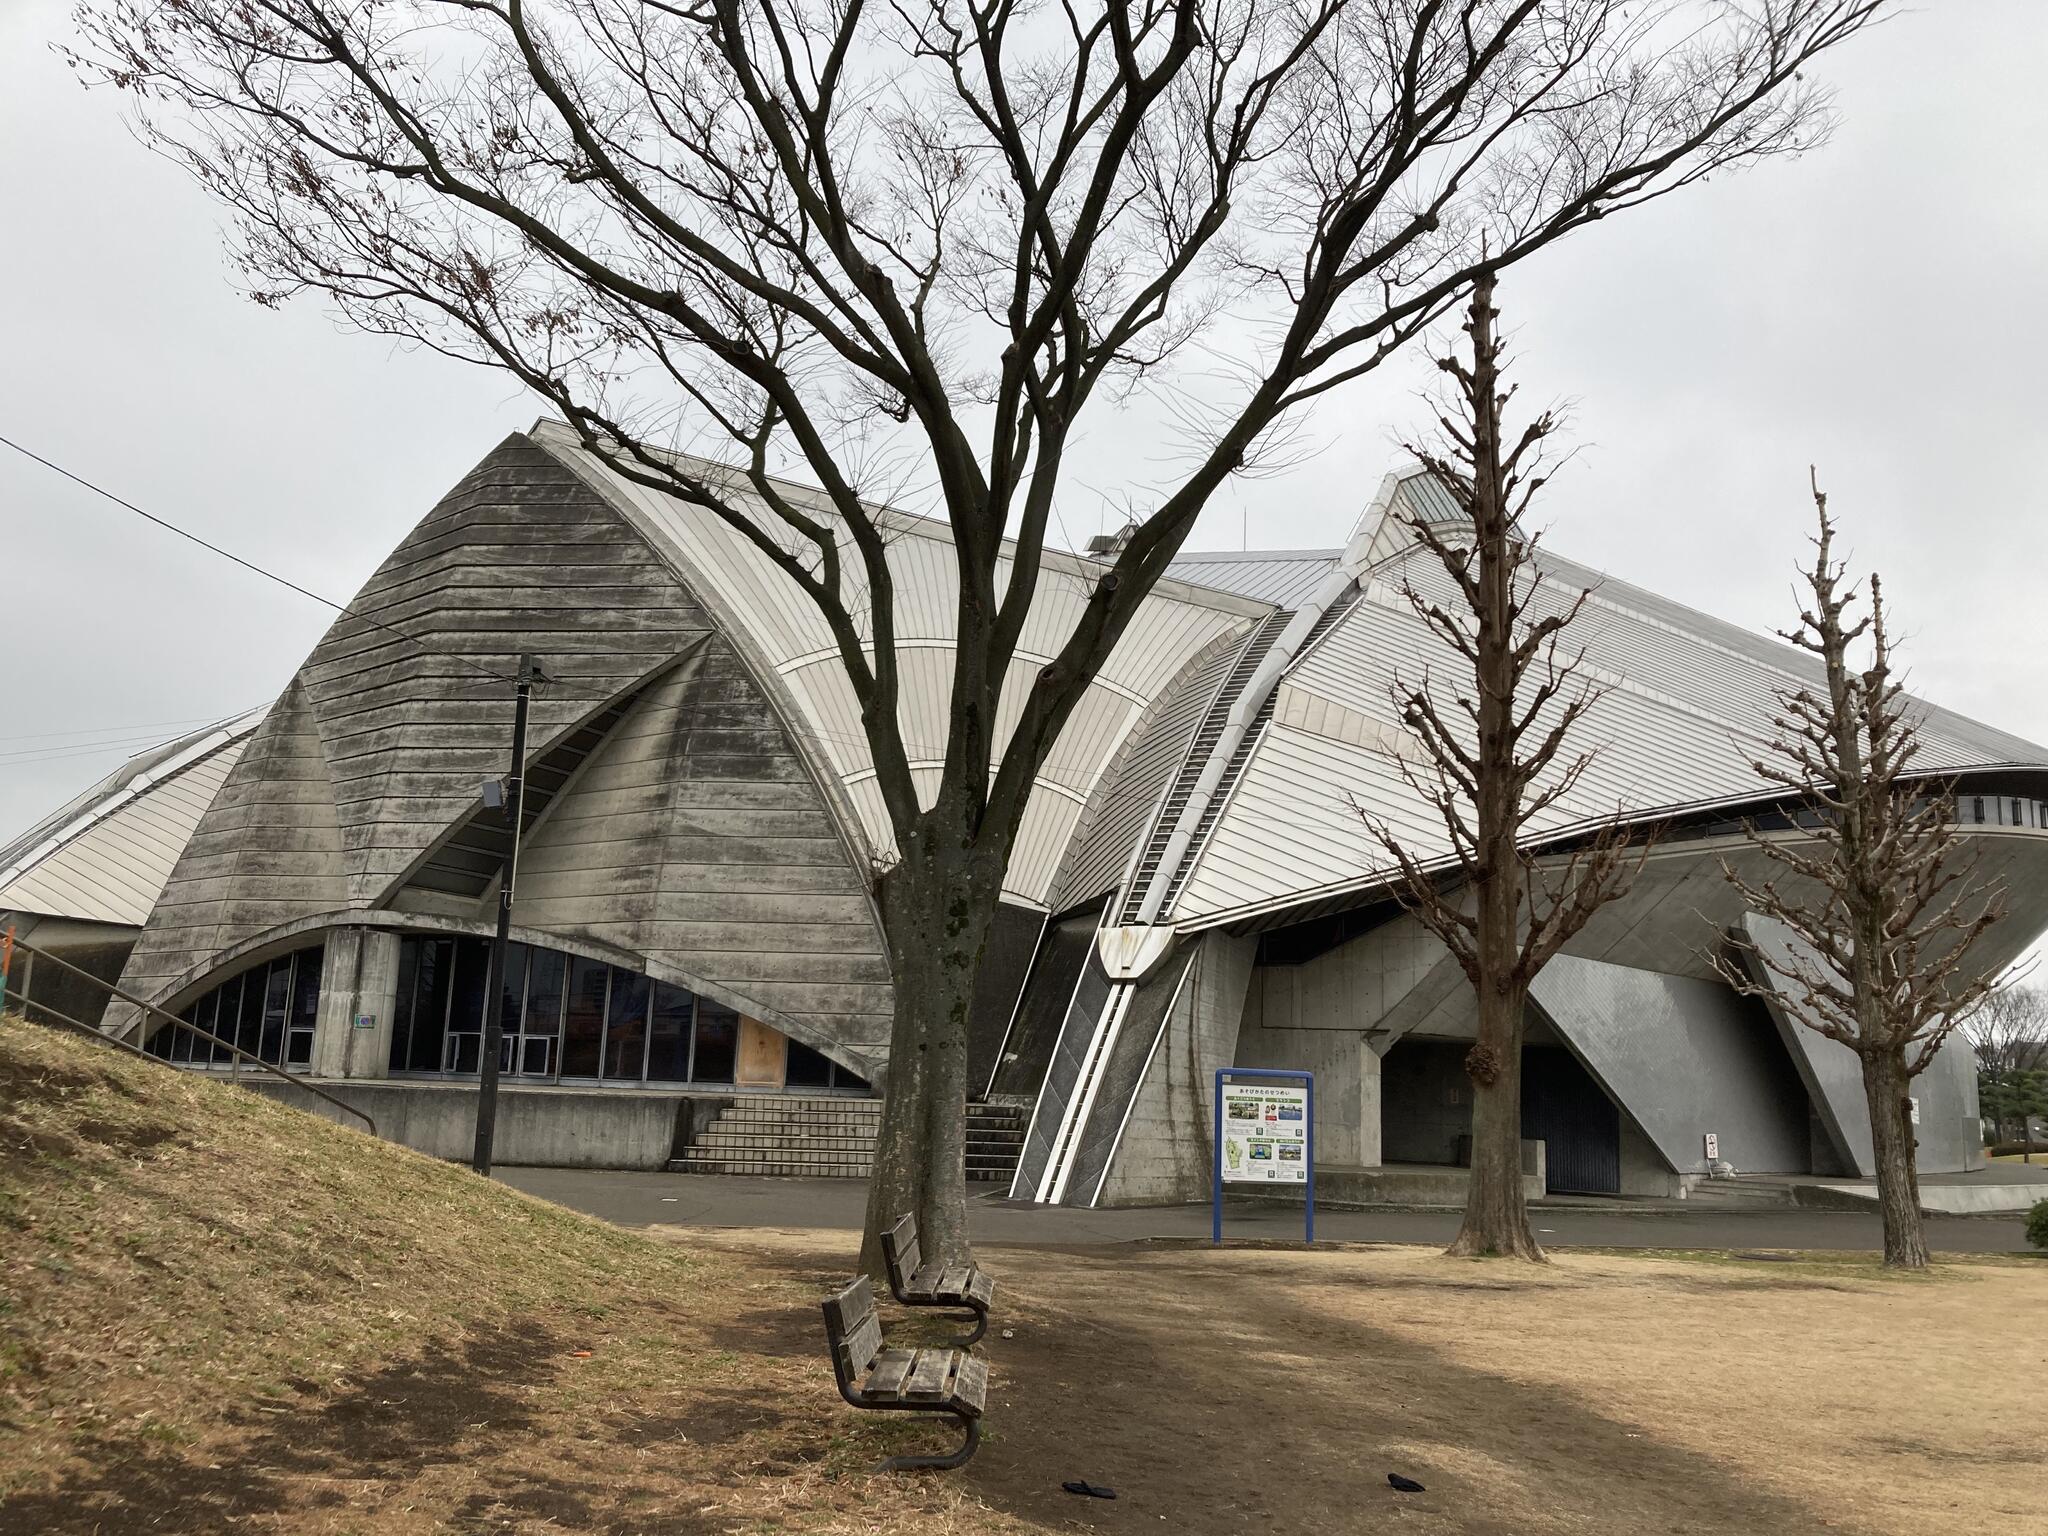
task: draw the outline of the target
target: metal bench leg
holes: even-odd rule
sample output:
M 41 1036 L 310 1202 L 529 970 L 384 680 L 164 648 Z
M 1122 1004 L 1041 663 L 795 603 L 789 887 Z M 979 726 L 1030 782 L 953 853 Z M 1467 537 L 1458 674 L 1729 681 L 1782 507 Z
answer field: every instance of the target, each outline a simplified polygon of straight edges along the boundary
M 988 1325 L 988 1308 L 968 1302 L 967 1307 L 976 1320 L 973 1331 L 964 1337 L 953 1341 L 953 1347 L 963 1350 L 968 1350 L 985 1335 Z
M 925 1469 L 948 1470 L 962 1466 L 971 1458 L 979 1444 L 980 1420 L 961 1414 L 954 1414 L 966 1431 L 964 1442 L 955 1452 L 947 1455 L 905 1455 L 891 1458 L 882 1463 L 878 1470 L 882 1472 Z

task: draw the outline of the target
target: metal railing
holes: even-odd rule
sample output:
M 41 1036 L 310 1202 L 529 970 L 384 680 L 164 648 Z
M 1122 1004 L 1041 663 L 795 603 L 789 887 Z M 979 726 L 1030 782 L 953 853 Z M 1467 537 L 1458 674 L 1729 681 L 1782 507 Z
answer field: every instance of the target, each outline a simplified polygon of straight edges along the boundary
M 112 997 L 167 1022 L 165 1027 L 176 1027 L 231 1053 L 237 1075 L 243 1060 L 260 1069 L 362 1121 L 372 1136 L 380 1135 L 372 1117 L 357 1107 L 227 1040 L 135 996 L 47 951 L 15 938 L 12 947 L 102 989 Z M 169 1067 L 170 1063 L 136 1045 L 64 1014 L 47 1003 L 34 1000 L 25 986 L 16 992 L 10 987 L 10 995 L 17 997 L 26 1018 L 30 1009 L 103 1042 Z

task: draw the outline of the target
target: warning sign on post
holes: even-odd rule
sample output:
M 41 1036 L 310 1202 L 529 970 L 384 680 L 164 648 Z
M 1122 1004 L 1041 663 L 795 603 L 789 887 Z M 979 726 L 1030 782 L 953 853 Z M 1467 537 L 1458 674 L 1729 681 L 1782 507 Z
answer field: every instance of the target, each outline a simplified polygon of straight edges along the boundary
M 1308 1183 L 1308 1090 L 1306 1086 L 1274 1086 L 1253 1082 L 1226 1082 L 1220 1085 L 1222 1134 L 1220 1164 L 1224 1182 Z

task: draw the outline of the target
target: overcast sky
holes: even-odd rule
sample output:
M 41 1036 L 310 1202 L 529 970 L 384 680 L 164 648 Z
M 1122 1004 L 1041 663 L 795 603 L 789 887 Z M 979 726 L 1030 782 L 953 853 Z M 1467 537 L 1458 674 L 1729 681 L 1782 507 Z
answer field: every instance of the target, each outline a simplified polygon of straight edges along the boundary
M 1829 58 L 1843 120 L 1832 144 L 1809 158 L 1734 176 L 1576 236 L 1514 274 L 1501 290 L 1527 395 L 1570 401 L 1579 455 L 1553 486 L 1543 515 L 1556 550 L 1743 625 L 1768 630 L 1787 619 L 1790 572 L 1810 520 L 1804 466 L 1817 463 L 1859 560 L 1885 573 L 1919 692 L 2033 740 L 2048 742 L 2048 684 L 2038 658 L 2048 544 L 2040 529 L 2041 359 L 2048 356 L 2048 181 L 2038 167 L 2048 136 L 2048 5 L 2039 0 L 1935 0 Z M 136 145 L 111 90 L 84 91 L 48 47 L 69 30 L 65 3 L 0 1 L 0 432 L 152 510 L 321 592 L 346 600 L 418 518 L 494 443 L 538 414 L 506 379 L 343 330 L 311 303 L 271 314 L 231 290 L 214 207 L 174 168 Z M 0 448 L 0 586 L 6 606 L 7 708 L 0 726 L 0 839 L 40 817 L 147 742 L 268 699 L 289 677 L 332 615 L 164 533 Z M 1322 450 L 1285 475 L 1232 490 L 1202 521 L 1191 547 L 1288 546 L 1340 543 L 1418 416 L 1415 369 L 1397 369 L 1327 403 L 1311 425 Z M 1079 492 L 1062 509 L 1073 538 L 1095 531 L 1101 508 Z

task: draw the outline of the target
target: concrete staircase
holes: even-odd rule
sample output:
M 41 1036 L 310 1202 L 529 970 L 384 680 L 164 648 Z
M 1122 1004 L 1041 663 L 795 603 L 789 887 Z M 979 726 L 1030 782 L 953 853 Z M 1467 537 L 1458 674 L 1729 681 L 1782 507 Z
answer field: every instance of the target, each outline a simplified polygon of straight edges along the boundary
M 670 1171 L 730 1175 L 866 1178 L 871 1170 L 881 1108 L 881 1101 L 825 1095 L 746 1095 L 729 1104 L 670 1167 Z
M 673 1172 L 808 1178 L 866 1178 L 871 1171 L 881 1112 L 880 1100 L 814 1095 L 744 1095 L 728 1105 L 669 1168 Z M 1013 1176 L 1025 1133 L 1025 1112 L 1012 1106 L 970 1105 L 966 1172 L 969 1182 L 1006 1182 Z
M 1029 1112 L 1024 1108 L 998 1104 L 978 1103 L 969 1105 L 966 1157 L 966 1179 L 968 1183 L 998 1183 L 1007 1188 L 1014 1177 L 1023 1145 Z

